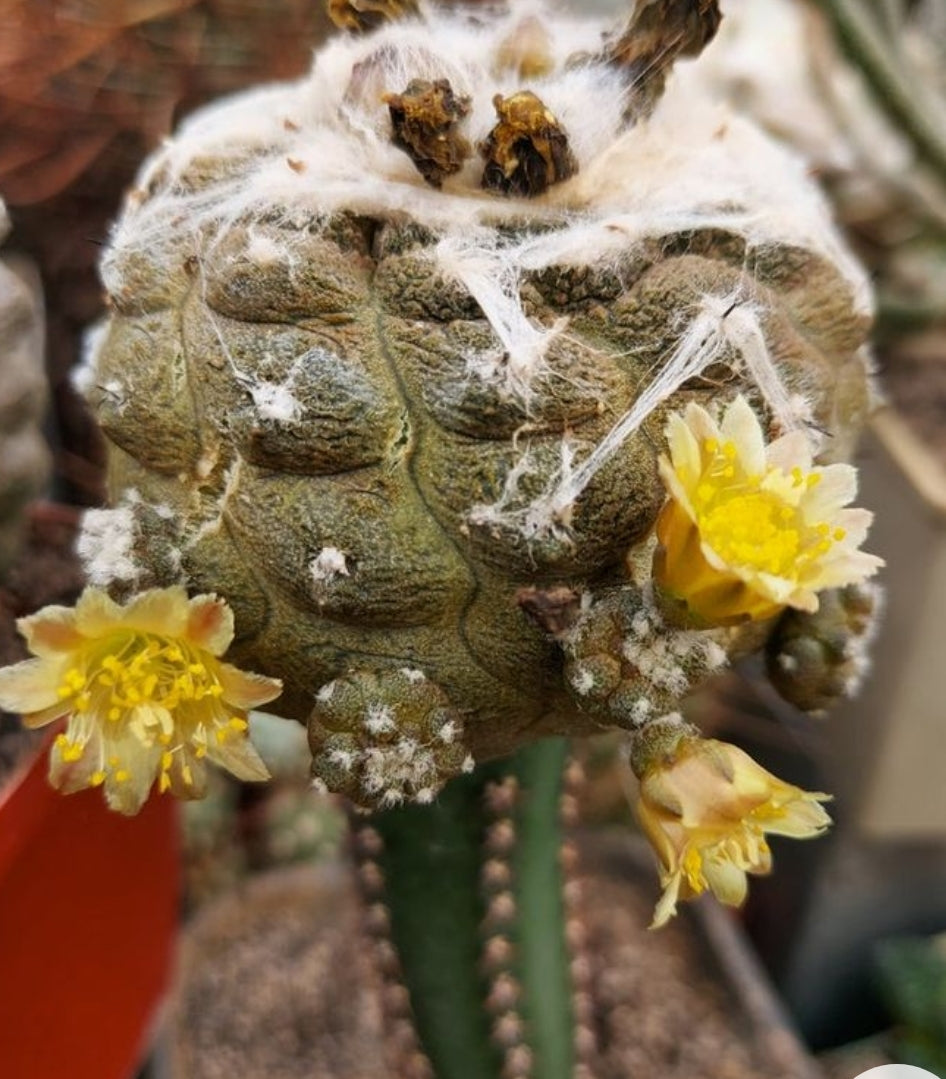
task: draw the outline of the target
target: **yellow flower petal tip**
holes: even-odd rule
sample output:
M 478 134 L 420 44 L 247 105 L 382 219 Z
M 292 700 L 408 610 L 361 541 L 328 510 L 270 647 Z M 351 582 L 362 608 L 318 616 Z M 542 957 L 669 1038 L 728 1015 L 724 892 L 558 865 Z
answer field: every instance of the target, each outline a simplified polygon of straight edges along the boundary
M 683 733 L 676 742 L 658 746 L 649 763 L 639 764 L 640 788 L 636 811 L 640 822 L 659 859 L 663 892 L 655 911 L 652 928 L 663 927 L 676 912 L 677 902 L 711 891 L 721 902 L 738 907 L 747 894 L 747 874 L 765 875 L 772 869 L 772 859 L 766 836 L 772 834 L 801 838 L 817 837 L 830 826 L 831 819 L 820 803 L 831 799 L 827 794 L 805 791 L 775 777 L 736 746 Z
M 99 589 L 87 588 L 74 608 L 48 607 L 20 622 L 19 627 L 36 658 L 0 670 L 0 707 L 22 714 L 26 726 L 38 727 L 68 716 L 66 730 L 55 738 L 50 755 L 50 781 L 66 794 L 88 787 L 102 787 L 108 805 L 121 813 L 135 814 L 146 800 L 153 785 L 184 798 L 202 797 L 206 781 L 205 757 L 244 780 L 266 779 L 269 773 L 248 737 L 247 709 L 276 698 L 282 690 L 280 681 L 241 671 L 220 659 L 233 638 L 233 615 L 228 605 L 216 596 L 202 595 L 189 599 L 182 587 L 147 590 L 120 607 Z
M 670 619 L 699 626 L 726 625 L 771 617 L 787 606 L 812 611 L 818 608 L 817 592 L 862 581 L 883 565 L 882 560 L 859 550 L 873 516 L 867 510 L 846 508 L 856 495 L 856 469 L 846 464 L 813 466 L 808 440 L 803 432 L 793 432 L 767 444 L 758 417 L 741 395 L 729 404 L 719 423 L 698 405 L 690 404 L 682 414 L 672 414 L 666 430 L 670 457 L 662 454 L 659 468 L 669 496 L 656 522 L 659 543 L 654 560 L 654 576 L 663 605 Z

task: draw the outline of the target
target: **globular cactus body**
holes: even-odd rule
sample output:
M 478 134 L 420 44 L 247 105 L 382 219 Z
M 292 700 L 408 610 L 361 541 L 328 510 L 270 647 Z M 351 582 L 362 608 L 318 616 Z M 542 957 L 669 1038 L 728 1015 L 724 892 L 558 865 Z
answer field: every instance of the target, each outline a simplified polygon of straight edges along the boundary
M 683 899 L 710 889 L 738 904 L 750 875 L 771 868 L 766 833 L 813 837 L 828 825 L 822 796 L 780 781 L 731 746 L 701 741 L 677 711 L 683 697 L 735 655 L 771 643 L 788 693 L 822 702 L 864 666 L 843 634 L 867 632 L 850 603 L 819 622 L 817 592 L 864 581 L 879 562 L 859 550 L 871 515 L 853 508 L 856 473 L 841 463 L 871 403 L 864 343 L 871 297 L 802 167 L 750 125 L 695 96 L 673 59 L 698 53 L 720 22 L 716 0 L 658 0 L 638 5 L 623 33 L 551 12 L 428 15 L 399 0 L 332 1 L 335 21 L 366 36 L 335 40 L 319 53 L 309 79 L 239 96 L 199 114 L 144 167 L 102 263 L 112 314 L 93 334 L 81 380 L 108 439 L 112 508 L 88 514 L 82 544 L 91 584 L 142 596 L 111 614 L 132 626 L 139 607 L 185 607 L 186 593 L 215 592 L 230 601 L 236 634 L 210 634 L 208 670 L 224 672 L 246 707 L 268 701 L 283 681 L 275 711 L 307 722 L 315 781 L 373 811 L 362 872 L 387 984 L 383 997 L 410 1077 L 586 1078 L 595 1042 L 587 970 L 569 951 L 581 938 L 557 850 L 564 742 L 543 736 L 588 734 L 616 725 L 631 732 L 630 763 L 641 780 L 640 816 L 661 860 L 660 925 Z M 216 723 L 216 699 L 198 709 L 176 637 L 208 636 L 200 617 L 141 644 L 142 664 L 162 659 L 168 691 L 144 717 L 163 721 L 161 745 L 133 707 L 127 729 L 165 770 L 198 748 L 221 755 L 202 716 L 219 726 L 225 768 L 249 752 L 243 718 Z M 39 700 L 24 664 L 6 675 L 6 700 L 28 699 L 33 723 L 72 710 L 70 761 L 87 755 L 94 700 L 101 672 L 77 672 L 54 701 Z M 61 610 L 24 625 L 75 652 Z M 223 651 L 260 674 L 238 678 L 216 658 Z M 832 653 L 801 663 L 830 634 Z M 786 607 L 805 615 L 774 632 Z
M 659 101 L 667 65 L 660 62 L 648 91 L 633 58 L 698 51 L 718 20 L 714 4 L 667 3 L 664 22 L 684 26 L 672 50 L 655 49 L 649 22 L 601 48 L 601 25 L 550 14 L 477 20 L 440 13 L 328 44 L 305 81 L 238 96 L 199 114 L 143 169 L 102 265 L 113 314 L 95 334 L 83 380 L 108 440 L 112 510 L 91 520 L 97 554 L 90 566 L 94 583 L 129 589 L 175 581 L 228 596 L 236 614 L 235 658 L 284 680 L 278 710 L 305 721 L 325 686 L 352 672 L 376 693 L 330 724 L 333 734 L 363 741 L 367 711 L 392 708 L 400 669 L 417 670 L 462 720 L 461 761 L 498 757 L 544 734 L 589 734 L 613 720 L 568 692 L 559 648 L 516 602 L 521 589 L 562 587 L 604 598 L 627 585 L 626 559 L 647 551 L 665 493 L 656 467 L 668 408 L 749 394 L 772 434 L 807 427 L 830 432 L 830 454 L 843 454 L 870 402 L 862 344 L 870 313 L 865 281 L 832 232 L 824 207 L 798 164 L 748 124 L 689 95 L 676 75 Z M 343 759 L 316 714 L 313 742 L 322 779 Z M 414 781 L 356 795 L 368 804 L 390 804 L 431 787 Z M 745 648 L 747 637 L 735 628 L 718 647 Z

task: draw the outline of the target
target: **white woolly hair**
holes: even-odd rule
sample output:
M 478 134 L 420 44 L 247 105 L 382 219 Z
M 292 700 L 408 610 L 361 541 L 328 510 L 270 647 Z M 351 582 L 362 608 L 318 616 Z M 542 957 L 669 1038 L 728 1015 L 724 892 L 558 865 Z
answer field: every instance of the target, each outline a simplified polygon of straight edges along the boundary
M 552 12 L 541 2 L 516 4 L 514 13 L 484 17 L 482 23 L 449 11 L 431 11 L 425 21 L 394 22 L 366 36 L 337 35 L 317 53 L 311 73 L 300 81 L 241 93 L 196 113 L 143 169 L 138 188 L 155 192 L 145 199 L 132 198 L 113 235 L 102 273 L 108 287 L 115 253 L 178 242 L 181 228 L 210 231 L 280 209 L 286 221 L 311 224 L 341 209 L 383 217 L 406 215 L 447 235 L 467 237 L 480 226 L 537 221 L 560 227 L 523 244 L 516 261 L 524 267 L 599 261 L 624 251 L 636 240 L 678 229 L 721 226 L 743 234 L 752 243 L 791 242 L 822 253 L 838 263 L 866 308 L 869 294 L 864 276 L 842 247 L 821 197 L 799 161 L 725 107 L 705 102 L 705 90 L 688 91 L 687 63 L 680 63 L 651 119 L 625 130 L 624 110 L 628 89 L 623 72 L 595 58 L 610 22 Z M 497 122 L 493 97 L 532 89 L 561 122 L 579 166 L 577 174 L 534 199 L 506 198 L 480 189 L 482 163 L 476 154 L 438 190 L 426 184 L 406 154 L 393 145 L 385 93 L 403 91 L 412 78 L 449 79 L 455 92 L 472 99 L 463 131 L 475 145 Z M 538 16 L 549 35 L 553 69 L 547 76 L 523 78 L 513 71 L 497 71 L 497 52 L 523 20 Z M 178 181 L 197 159 L 241 163 L 235 173 L 196 191 Z M 479 233 L 473 246 L 488 254 L 497 241 Z
M 134 252 L 206 254 L 231 225 L 263 219 L 285 226 L 273 242 L 271 229 L 249 253 L 261 263 L 293 258 L 294 237 L 343 210 L 384 219 L 411 219 L 440 237 L 429 256 L 440 272 L 463 283 L 494 331 L 504 362 L 472 370 L 527 406 L 550 341 L 564 330 L 564 320 L 548 327 L 527 317 L 518 290 L 522 272 L 554 265 L 617 264 L 637 243 L 683 231 L 720 228 L 745 238 L 750 261 L 753 249 L 776 244 L 808 249 L 833 263 L 850 286 L 855 308 L 867 314 L 872 306 L 868 280 L 834 230 L 826 203 L 797 158 L 725 106 L 709 102 L 689 63 L 679 63 L 650 118 L 628 127 L 624 111 L 629 91 L 624 73 L 601 59 L 601 41 L 610 24 L 551 11 L 544 3 L 516 4 L 515 12 L 473 19 L 467 14 L 431 11 L 425 20 L 392 23 L 367 36 L 338 36 L 318 52 L 308 78 L 241 94 L 198 112 L 146 166 L 115 232 L 101 272 L 107 289 L 119 291 L 125 258 Z M 475 154 L 437 190 L 426 183 L 407 155 L 394 145 L 385 93 L 400 93 L 414 79 L 448 79 L 455 93 L 471 98 L 463 132 L 475 145 L 497 122 L 493 98 L 529 88 L 561 122 L 579 166 L 577 173 L 534 199 L 507 198 L 481 189 L 482 161 Z M 570 508 L 595 475 L 656 406 L 730 347 L 784 430 L 805 426 L 804 402 L 792 401 L 768 352 L 757 309 L 743 296 L 707 296 L 682 326 L 678 347 L 634 405 L 589 457 L 579 463 L 564 442 L 562 466 L 550 489 L 524 510 L 512 510 L 515 481 L 497 505 L 472 507 L 473 523 L 511 525 L 528 536 L 568 528 Z M 500 49 L 526 17 L 538 16 L 550 37 L 551 73 L 526 79 L 497 67 Z M 185 178 L 191 165 L 212 162 L 218 178 L 196 189 Z M 262 402 L 283 411 L 287 400 Z

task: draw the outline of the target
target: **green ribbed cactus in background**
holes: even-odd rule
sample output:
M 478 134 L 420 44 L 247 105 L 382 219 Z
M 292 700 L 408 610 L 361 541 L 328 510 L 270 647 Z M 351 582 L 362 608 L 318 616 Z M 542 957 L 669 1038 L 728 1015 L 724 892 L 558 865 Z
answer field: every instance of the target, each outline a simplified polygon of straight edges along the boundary
M 4 576 L 19 551 L 23 536 L 26 504 L 39 494 L 48 479 L 50 454 L 41 429 L 47 398 L 43 372 L 43 318 L 40 283 L 35 271 L 24 259 L 0 261 L 0 577 Z M 5 205 L 0 200 L 0 242 L 5 240 L 9 227 Z
M 75 610 L 49 609 L 22 624 L 37 659 L 0 673 L 0 705 L 18 707 L 34 725 L 71 716 L 52 753 L 52 778 L 66 790 L 100 784 L 111 806 L 133 813 L 152 789 L 199 798 L 209 760 L 251 780 L 266 773 L 248 738 L 246 712 L 270 700 L 274 712 L 307 724 L 314 782 L 359 806 L 356 842 L 377 936 L 394 944 L 386 967 L 400 1073 L 449 1079 L 590 1076 L 594 1036 L 559 848 L 565 739 L 621 728 L 640 784 L 639 815 L 658 855 L 664 892 L 654 922 L 665 923 L 681 900 L 709 889 L 733 905 L 743 900 L 747 875 L 771 868 L 766 834 L 817 835 L 828 825 L 824 797 L 778 781 L 735 747 L 702 739 L 679 713 L 686 695 L 737 656 L 766 648 L 779 692 L 807 708 L 824 708 L 863 673 L 878 560 L 860 550 L 871 515 L 854 508 L 856 470 L 842 463 L 872 402 L 864 343 L 871 297 L 801 166 L 749 124 L 691 92 L 684 64 L 712 39 L 720 18 L 715 0 L 652 0 L 618 28 L 550 12 L 444 12 L 381 0 L 330 5 L 342 33 L 318 54 L 309 79 L 234 97 L 198 114 L 142 169 L 101 265 L 112 313 L 91 335 L 81 382 L 109 442 L 110 508 L 89 512 L 80 545 L 91 586 Z

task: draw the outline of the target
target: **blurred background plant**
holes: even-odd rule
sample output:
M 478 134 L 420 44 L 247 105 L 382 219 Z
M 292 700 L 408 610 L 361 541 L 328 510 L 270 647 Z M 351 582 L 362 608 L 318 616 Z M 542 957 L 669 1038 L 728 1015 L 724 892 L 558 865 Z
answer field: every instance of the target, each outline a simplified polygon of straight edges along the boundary
M 905 937 L 882 942 L 877 946 L 875 960 L 879 985 L 895 1025 L 893 1035 L 893 1049 L 897 1059 L 905 1063 L 926 1069 L 936 1075 L 946 1074 L 946 936 L 940 935 L 932 938 Z
M 874 274 L 878 305 L 875 339 L 887 390 L 896 403 L 902 403 L 928 442 L 942 448 L 946 441 L 941 421 L 946 395 L 946 248 L 946 4 L 943 0 L 730 0 L 722 29 L 697 76 L 805 157 L 830 199 L 854 249 Z
M 313 47 L 323 38 L 329 25 L 323 4 L 305 0 L 5 0 L 0 6 L 0 195 L 6 200 L 14 226 L 11 246 L 35 259 L 45 292 L 47 311 L 47 359 L 52 401 L 52 429 L 58 489 L 63 499 L 85 505 L 102 499 L 102 451 L 95 427 L 69 385 L 69 371 L 78 359 L 82 332 L 102 312 L 102 293 L 95 267 L 112 218 L 142 159 L 172 131 L 178 120 L 203 102 L 252 84 L 298 76 L 307 71 Z

